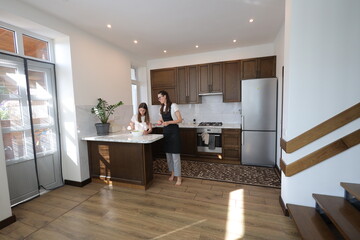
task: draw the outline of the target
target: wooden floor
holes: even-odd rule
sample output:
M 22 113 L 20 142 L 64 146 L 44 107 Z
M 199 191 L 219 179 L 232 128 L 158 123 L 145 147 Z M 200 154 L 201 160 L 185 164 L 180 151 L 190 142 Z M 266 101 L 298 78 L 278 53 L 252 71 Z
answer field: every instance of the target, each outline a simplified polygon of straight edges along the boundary
M 156 174 L 153 184 L 147 191 L 93 183 L 89 184 L 82 188 L 67 186 L 54 190 L 28 202 L 15 207 L 13 211 L 18 221 L 0 231 L 0 240 L 5 239 L 86 239 L 184 239 L 188 240 L 195 239 L 210 240 L 231 239 L 300 239 L 295 226 L 290 218 L 284 216 L 278 201 L 280 190 L 276 189 L 203 180 L 185 178 L 181 187 L 174 186 L 174 182 L 169 182 L 166 176 Z

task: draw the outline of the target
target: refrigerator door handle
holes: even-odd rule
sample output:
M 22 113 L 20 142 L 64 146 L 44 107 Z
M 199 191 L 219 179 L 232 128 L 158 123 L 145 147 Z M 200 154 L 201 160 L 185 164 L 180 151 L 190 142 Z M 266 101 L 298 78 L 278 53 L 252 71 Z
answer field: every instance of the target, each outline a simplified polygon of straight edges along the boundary
M 241 118 L 241 126 L 243 130 L 244 128 L 244 115 L 242 115 Z
M 241 145 L 244 145 L 244 133 L 242 130 L 241 135 Z

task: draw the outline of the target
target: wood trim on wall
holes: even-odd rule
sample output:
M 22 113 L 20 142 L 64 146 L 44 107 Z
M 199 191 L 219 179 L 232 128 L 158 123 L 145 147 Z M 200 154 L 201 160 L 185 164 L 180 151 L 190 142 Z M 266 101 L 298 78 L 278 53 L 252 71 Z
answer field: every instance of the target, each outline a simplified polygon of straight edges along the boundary
M 82 187 L 90 183 L 91 182 L 91 178 L 89 178 L 85 180 L 81 182 L 79 182 L 70 180 L 66 180 L 63 182 L 67 185 L 75 186 L 78 187 Z
M 331 143 L 308 155 L 294 162 L 287 165 L 282 158 L 280 164 L 282 170 L 287 177 L 293 176 L 294 175 L 321 162 L 342 152 L 360 143 L 360 129 L 353 132 Z
M 280 138 L 280 145 L 283 150 L 287 153 L 291 153 L 322 137 L 327 134 L 353 121 L 360 117 L 360 103 L 355 105 L 340 113 L 320 124 L 289 141 L 285 141 L 284 139 Z
M 283 212 L 283 213 L 285 216 L 289 216 L 289 212 L 281 196 L 279 196 L 279 203 Z
M 14 215 L 11 216 L 5 219 L 0 221 L 0 229 L 2 229 L 15 222 L 16 222 L 16 216 Z

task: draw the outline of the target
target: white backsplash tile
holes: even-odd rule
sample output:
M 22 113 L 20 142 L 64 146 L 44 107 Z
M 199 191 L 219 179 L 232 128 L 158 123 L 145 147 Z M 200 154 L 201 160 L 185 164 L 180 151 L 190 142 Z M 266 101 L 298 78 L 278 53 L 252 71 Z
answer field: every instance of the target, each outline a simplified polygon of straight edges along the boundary
M 222 95 L 214 95 L 210 96 L 202 96 L 202 104 L 179 104 L 180 111 L 185 122 L 186 123 L 192 123 L 195 118 L 197 123 L 204 122 L 217 122 L 219 121 L 225 123 L 241 123 L 241 103 L 238 102 L 234 103 L 222 103 Z M 159 118 L 159 105 L 150 105 L 149 108 L 150 117 L 152 122 L 156 122 Z
M 217 95 L 213 96 L 202 96 L 202 104 L 179 104 L 180 111 L 185 123 L 192 123 L 195 118 L 197 123 L 204 122 L 220 122 L 232 124 L 237 124 L 241 122 L 241 103 L 238 102 L 234 103 L 222 103 L 222 95 Z M 94 124 L 100 122 L 94 114 L 91 114 L 91 105 L 76 105 L 77 118 L 77 122 L 79 137 L 83 137 L 96 135 L 96 130 Z M 110 124 L 110 132 L 126 131 L 126 129 L 129 124 L 130 120 L 133 115 L 133 110 L 131 105 L 123 105 L 115 109 L 114 114 L 110 116 L 109 120 Z M 160 105 L 149 105 L 149 112 L 152 124 L 156 122 L 160 119 L 159 111 Z

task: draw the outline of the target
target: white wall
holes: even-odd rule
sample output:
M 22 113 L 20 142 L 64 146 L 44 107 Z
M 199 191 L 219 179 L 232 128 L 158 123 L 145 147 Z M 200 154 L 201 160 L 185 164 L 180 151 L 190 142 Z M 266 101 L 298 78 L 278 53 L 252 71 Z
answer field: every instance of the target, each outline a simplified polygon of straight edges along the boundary
M 360 29 L 357 25 L 360 21 L 360 1 L 356 0 L 341 1 L 335 0 L 304 0 L 300 1 L 286 0 L 285 38 L 285 70 L 284 97 L 285 101 L 284 112 L 283 138 L 288 141 L 315 126 L 359 102 L 360 77 Z M 360 146 L 358 145 L 315 166 L 291 177 L 282 176 L 282 197 L 285 203 L 294 203 L 304 205 L 315 206 L 311 194 L 316 193 L 343 196 L 344 192 L 338 184 L 342 181 L 347 181 L 360 183 Z M 360 118 L 326 136 L 291 154 L 283 154 L 283 159 L 288 164 L 360 128 Z
M 148 70 L 155 69 L 171 67 L 190 65 L 215 62 L 231 60 L 244 59 L 249 58 L 266 56 L 270 56 L 274 55 L 274 46 L 272 43 L 260 45 L 247 47 L 230 49 L 225 50 L 202 53 L 175 57 L 156 59 L 150 60 L 147 63 Z
M 102 97 L 111 104 L 120 100 L 131 106 L 130 63 L 131 59 L 120 49 L 78 29 L 72 25 L 18 1 L 0 0 L 0 20 L 27 30 L 35 32 L 54 39 L 55 44 L 57 80 L 61 129 L 61 137 L 64 180 L 83 181 L 89 177 L 86 146 L 85 142 L 81 141 L 81 137 L 90 132 L 95 133 L 94 123 L 96 119 L 90 113 L 90 108 L 97 103 L 97 98 Z
M 283 25 L 279 31 L 279 32 L 274 42 L 275 47 L 276 63 L 276 75 L 278 79 L 278 98 L 277 131 L 277 142 L 276 147 L 277 145 L 276 155 L 277 155 L 276 159 L 276 163 L 279 168 L 280 168 L 281 149 L 280 145 L 281 131 L 281 122 L 282 104 L 283 106 L 282 99 L 283 82 L 282 73 L 282 68 L 284 65 L 284 37 L 285 25 Z

